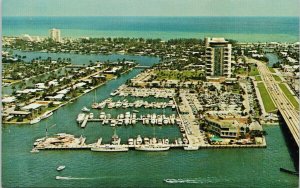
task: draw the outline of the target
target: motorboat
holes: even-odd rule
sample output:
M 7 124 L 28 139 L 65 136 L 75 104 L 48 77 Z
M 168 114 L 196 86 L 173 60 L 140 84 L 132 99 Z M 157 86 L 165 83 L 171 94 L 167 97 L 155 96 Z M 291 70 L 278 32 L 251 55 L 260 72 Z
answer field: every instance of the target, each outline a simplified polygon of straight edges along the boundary
M 91 151 L 95 151 L 100 152 L 100 151 L 111 152 L 124 152 L 129 150 L 129 148 L 125 146 L 121 145 L 103 145 L 101 146 L 96 146 L 91 148 Z
M 118 91 L 116 89 L 115 91 L 110 93 L 111 96 L 114 96 L 118 94 Z
M 34 153 L 38 153 L 40 151 L 38 149 L 34 148 L 29 152 Z
M 197 146 L 191 145 L 187 145 L 189 146 L 184 147 L 184 150 L 195 151 L 193 150 L 197 150 L 200 148 Z
M 44 113 L 41 117 L 41 119 L 44 119 L 49 117 L 54 114 L 53 113 L 52 111 L 48 111 Z
M 101 112 L 99 118 L 101 119 L 105 119 L 105 112 Z
M 83 113 L 79 113 L 76 121 L 80 124 L 81 123 L 82 123 L 85 117 L 85 114 Z
M 57 171 L 61 171 L 65 169 L 65 166 L 62 165 L 57 167 Z
M 41 118 L 39 117 L 36 118 L 30 121 L 30 124 L 34 124 L 40 122 Z
M 133 138 L 129 138 L 128 141 L 128 145 L 133 145 L 134 143 L 134 142 Z
M 89 119 L 93 119 L 94 118 L 94 114 L 92 113 L 89 114 Z
M 159 144 L 154 144 L 152 145 L 143 145 L 137 146 L 136 145 L 135 150 L 142 151 L 166 151 L 170 149 L 170 146 L 163 145 Z
M 142 144 L 142 139 L 140 135 L 138 135 L 136 141 L 137 146 L 138 145 Z
M 89 110 L 88 108 L 84 106 L 81 110 L 84 112 L 90 112 L 90 108 Z
M 93 103 L 91 107 L 94 109 L 97 109 L 99 106 L 99 104 L 97 103 Z

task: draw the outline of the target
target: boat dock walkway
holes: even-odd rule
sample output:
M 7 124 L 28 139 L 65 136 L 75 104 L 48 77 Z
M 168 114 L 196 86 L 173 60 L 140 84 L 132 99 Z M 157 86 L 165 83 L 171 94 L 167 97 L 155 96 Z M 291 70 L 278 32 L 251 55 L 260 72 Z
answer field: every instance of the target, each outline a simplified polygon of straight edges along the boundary
M 223 148 L 264 148 L 267 146 L 264 144 L 259 144 L 261 145 L 256 144 L 248 145 L 240 145 L 236 144 L 230 145 L 212 145 L 208 144 L 204 145 L 198 145 L 180 144 L 165 144 L 162 146 L 169 147 L 170 147 L 170 149 L 182 148 L 183 149 L 186 147 L 190 146 L 194 146 L 198 147 L 198 149 L 194 149 L 192 150 L 204 149 Z M 71 146 L 51 146 L 39 147 L 35 147 L 35 149 L 40 150 L 89 150 L 94 147 L 97 146 L 97 147 L 102 146 L 113 146 L 110 144 L 103 144 L 96 143 L 92 144 L 83 145 Z M 135 147 L 143 146 L 141 145 L 135 145 L 121 144 L 117 146 L 120 146 L 125 148 L 134 149 L 135 149 Z
M 85 128 L 88 121 L 89 117 L 90 116 L 86 115 L 81 125 L 81 128 Z

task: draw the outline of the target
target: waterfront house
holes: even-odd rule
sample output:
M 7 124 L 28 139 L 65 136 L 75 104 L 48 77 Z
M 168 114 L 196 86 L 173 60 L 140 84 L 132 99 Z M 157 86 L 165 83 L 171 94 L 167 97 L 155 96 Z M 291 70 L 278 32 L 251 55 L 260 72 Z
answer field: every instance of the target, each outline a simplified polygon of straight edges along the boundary
M 208 127 L 210 127 L 210 130 L 221 137 L 235 138 L 243 134 L 245 135 L 247 125 L 241 122 L 236 119 L 223 119 L 218 116 L 206 116 L 205 118 L 205 122 Z

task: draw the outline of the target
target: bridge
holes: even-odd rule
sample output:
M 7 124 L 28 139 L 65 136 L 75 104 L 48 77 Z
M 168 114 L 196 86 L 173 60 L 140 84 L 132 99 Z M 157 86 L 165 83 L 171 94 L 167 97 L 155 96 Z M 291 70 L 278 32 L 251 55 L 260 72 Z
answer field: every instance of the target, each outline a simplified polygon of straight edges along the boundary
M 255 59 L 257 66 L 258 70 L 270 96 L 278 109 L 287 125 L 287 126 L 291 133 L 299 149 L 299 144 L 300 140 L 299 135 L 299 114 L 298 109 L 295 108 L 280 88 L 274 78 L 272 74 L 268 68 L 263 62 L 257 61 Z

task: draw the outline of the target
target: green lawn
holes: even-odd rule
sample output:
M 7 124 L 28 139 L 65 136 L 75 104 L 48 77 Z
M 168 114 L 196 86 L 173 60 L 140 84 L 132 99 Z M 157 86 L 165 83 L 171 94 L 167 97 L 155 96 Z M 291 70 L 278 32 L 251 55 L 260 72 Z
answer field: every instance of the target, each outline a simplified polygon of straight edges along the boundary
M 273 75 L 274 79 L 279 82 L 281 82 L 282 81 L 280 77 L 277 75 Z
M 240 67 L 236 69 L 235 72 L 237 74 L 246 75 L 247 73 L 247 69 L 246 68 L 242 68 Z
M 156 70 L 155 73 L 157 76 L 156 80 L 165 80 L 163 79 L 170 80 L 178 80 L 183 79 L 181 80 L 188 79 L 194 79 L 198 77 L 200 77 L 204 75 L 203 71 L 193 71 L 187 70 L 183 71 L 171 70 Z
M 258 81 L 262 81 L 262 80 L 261 76 L 255 76 L 255 80 Z
M 256 66 L 255 65 L 251 65 L 251 69 L 249 73 L 249 76 L 255 76 L 259 75 L 259 72 Z
M 276 110 L 276 107 L 273 102 L 264 84 L 265 83 L 258 83 L 257 85 L 260 92 L 266 112 L 271 112 Z
M 287 97 L 291 103 L 292 103 L 295 108 L 299 109 L 299 104 L 297 100 L 296 100 L 294 96 L 286 86 L 285 84 L 281 83 L 279 85 L 281 89 Z
M 272 73 L 276 73 L 277 72 L 273 69 L 275 68 L 269 67 L 268 67 L 269 69 Z

